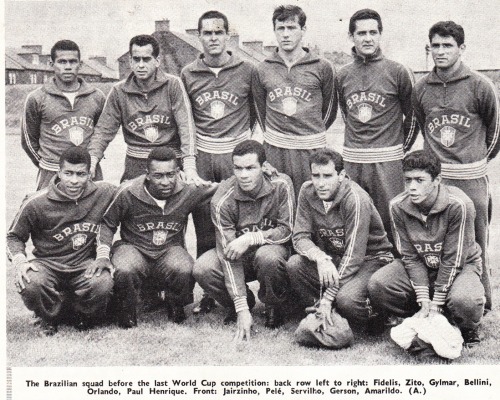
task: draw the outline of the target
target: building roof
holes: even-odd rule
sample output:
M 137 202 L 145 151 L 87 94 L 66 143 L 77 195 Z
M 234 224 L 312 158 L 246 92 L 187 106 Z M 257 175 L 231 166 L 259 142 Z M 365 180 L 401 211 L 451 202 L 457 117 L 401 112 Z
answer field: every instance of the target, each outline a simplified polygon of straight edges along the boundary
M 47 65 L 42 63 L 38 64 L 33 64 L 28 61 L 22 57 L 18 55 L 21 50 L 13 48 L 5 48 L 6 62 L 6 69 L 8 69 L 7 62 L 7 58 L 14 62 L 18 67 L 14 69 L 22 70 L 24 69 L 29 70 L 49 72 L 53 71 L 51 67 Z
M 91 67 L 94 70 L 100 73 L 103 79 L 111 79 L 118 80 L 119 76 L 118 71 L 116 71 L 96 60 L 86 60 L 84 63 Z

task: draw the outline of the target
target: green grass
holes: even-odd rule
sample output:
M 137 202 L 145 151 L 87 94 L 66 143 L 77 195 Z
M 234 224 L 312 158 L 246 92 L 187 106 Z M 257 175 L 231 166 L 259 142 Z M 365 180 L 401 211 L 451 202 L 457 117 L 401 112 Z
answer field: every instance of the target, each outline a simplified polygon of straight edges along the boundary
M 348 349 L 333 351 L 303 348 L 293 342 L 293 333 L 299 321 L 295 319 L 276 331 L 265 329 L 262 315 L 263 305 L 259 302 L 254 310 L 254 334 L 251 341 L 237 346 L 232 342 L 235 326 L 223 326 L 224 311 L 219 307 L 213 313 L 196 320 L 191 313 L 192 306 L 186 307 L 188 318 L 184 324 L 178 325 L 169 322 L 163 311 L 140 315 L 138 328 L 125 331 L 111 325 L 102 327 L 83 333 L 71 327 L 62 327 L 55 337 L 40 337 L 30 322 L 31 314 L 24 306 L 14 287 L 14 270 L 7 262 L 6 282 L 7 286 L 7 364 L 11 366 L 141 366 L 168 365 L 368 365 L 419 364 L 416 360 L 405 354 L 389 339 L 388 332 L 376 338 L 356 334 L 354 345 Z M 36 169 L 21 149 L 19 135 L 6 135 L 7 156 L 6 163 L 6 221 L 10 224 L 24 196 L 35 188 Z M 496 268 L 493 283 L 495 309 L 484 318 L 481 332 L 484 338 L 480 346 L 472 350 L 464 350 L 463 355 L 453 364 L 498 364 L 500 360 L 500 278 Z M 491 174 L 495 211 L 491 232 L 490 259 L 494 262 L 500 258 L 500 176 Z M 123 169 L 124 151 L 123 141 L 117 138 L 107 151 L 103 166 L 106 179 L 117 183 Z M 338 148 L 342 138 L 340 124 L 334 127 L 334 139 L 330 144 Z M 188 249 L 193 252 L 195 245 L 193 229 L 190 225 L 187 234 Z M 500 160 L 496 159 L 490 167 L 490 171 L 499 170 Z M 201 290 L 196 285 L 195 300 L 199 300 Z M 258 284 L 252 283 L 251 288 L 256 292 Z M 7 133 L 16 133 L 18 129 L 9 129 Z

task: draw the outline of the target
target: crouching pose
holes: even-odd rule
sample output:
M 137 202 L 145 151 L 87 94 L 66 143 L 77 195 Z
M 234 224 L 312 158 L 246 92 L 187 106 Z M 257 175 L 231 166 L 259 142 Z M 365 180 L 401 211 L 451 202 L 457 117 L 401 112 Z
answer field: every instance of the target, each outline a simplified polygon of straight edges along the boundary
M 95 255 L 95 240 L 103 214 L 111 201 L 116 187 L 104 182 L 94 183 L 90 181 L 90 155 L 85 149 L 78 147 L 70 147 L 61 154 L 57 176 L 52 179 L 49 186 L 26 198 L 14 220 L 7 235 L 7 248 L 8 256 L 17 270 L 16 285 L 27 308 L 35 312 L 42 334 L 49 335 L 56 333 L 58 324 L 63 320 L 71 320 L 79 330 L 88 328 L 104 316 L 113 285 L 110 265 L 105 269 L 97 268 L 94 261 Z M 33 254 L 35 258 L 28 261 L 26 253 L 26 243 L 31 235 L 34 247 Z
M 140 291 L 147 277 L 157 291 L 165 291 L 170 308 L 169 317 L 178 324 L 185 319 L 184 306 L 192 302 L 194 282 L 192 274 L 193 260 L 184 247 L 184 234 L 189 215 L 197 206 L 202 206 L 209 201 L 216 189 L 215 185 L 198 187 L 193 184 L 185 184 L 179 177 L 179 169 L 174 150 L 166 147 L 152 149 L 147 160 L 147 173 L 121 185 L 115 197 L 104 215 L 98 238 L 97 261 L 106 266 L 111 264 L 109 257 L 114 234 L 121 223 L 121 240 L 114 244 L 113 249 L 112 264 L 116 267 L 115 280 L 115 292 L 118 305 L 118 324 L 125 329 L 137 326 L 137 307 Z
M 289 252 L 287 245 L 290 242 L 294 211 L 294 200 L 293 187 L 289 178 L 283 174 L 270 178 L 264 175 L 262 165 L 266 159 L 263 146 L 256 141 L 248 140 L 236 145 L 232 155 L 234 176 L 222 182 L 211 202 L 211 214 L 216 227 L 217 248 L 203 254 L 195 263 L 194 272 L 195 279 L 207 293 L 229 310 L 225 322 L 237 321 L 237 329 L 236 340 L 249 339 L 252 322 L 250 310 L 256 303 L 253 294 L 247 287 L 245 282 L 256 280 L 260 282 L 259 299 L 266 304 L 267 316 L 266 326 L 272 328 L 278 327 L 283 322 L 280 307 L 288 297 L 289 285 L 285 267 Z
M 392 260 L 391 245 L 387 238 L 380 216 L 368 194 L 346 176 L 341 155 L 330 149 L 322 149 L 314 152 L 310 158 L 312 181 L 304 182 L 299 195 L 297 215 L 293 233 L 293 245 L 298 254 L 291 257 L 286 265 L 293 291 L 304 306 L 312 306 L 320 299 L 319 308 L 329 321 L 332 307 L 335 306 L 341 316 L 346 317 L 353 328 L 363 328 L 372 314 L 368 299 L 367 284 L 373 273 Z
M 402 258 L 388 265 L 374 274 L 369 284 L 369 291 L 374 307 L 379 310 L 405 317 L 413 315 L 424 318 L 433 313 L 445 311 L 461 330 L 466 345 L 473 345 L 479 343 L 478 328 L 482 315 L 485 301 L 484 290 L 480 280 L 482 268 L 480 246 L 475 242 L 474 227 L 475 212 L 473 203 L 460 189 L 441 183 L 441 162 L 430 152 L 416 151 L 406 156 L 403 163 L 406 190 L 391 201 L 390 207 L 396 243 Z

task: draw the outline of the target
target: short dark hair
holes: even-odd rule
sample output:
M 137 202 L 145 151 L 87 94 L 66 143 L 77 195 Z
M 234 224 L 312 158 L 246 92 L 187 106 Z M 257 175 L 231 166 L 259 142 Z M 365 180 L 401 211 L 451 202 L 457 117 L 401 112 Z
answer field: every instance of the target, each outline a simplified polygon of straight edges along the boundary
M 427 150 L 418 150 L 407 154 L 403 160 L 403 172 L 414 170 L 421 170 L 425 171 L 430 174 L 433 180 L 441 173 L 441 163 L 435 154 Z
M 306 19 L 306 15 L 303 10 L 299 7 L 294 5 L 282 5 L 275 8 L 272 17 L 273 27 L 275 27 L 277 21 L 282 22 L 292 18 L 293 20 L 296 15 L 298 18 L 298 22 L 301 28 L 305 27 Z
M 351 17 L 349 23 L 349 32 L 352 36 L 356 29 L 356 21 L 361 20 L 372 19 L 377 20 L 379 33 L 382 33 L 383 29 L 382 21 L 380 15 L 377 11 L 370 9 L 363 9 L 354 13 Z
M 256 154 L 258 158 L 259 163 L 261 167 L 266 160 L 266 156 L 264 148 L 262 144 L 257 141 L 253 140 L 245 140 L 237 145 L 234 149 L 232 155 L 233 160 L 235 156 L 243 156 L 247 154 Z
M 141 47 L 149 45 L 151 45 L 153 49 L 153 53 L 152 54 L 155 58 L 159 56 L 160 50 L 158 41 L 152 36 L 150 35 L 137 35 L 132 38 L 129 43 L 129 54 L 132 55 L 132 47 L 134 44 Z
M 214 10 L 213 10 L 205 12 L 199 19 L 198 22 L 198 32 L 201 33 L 202 23 L 203 20 L 208 19 L 222 19 L 224 23 L 224 27 L 227 34 L 229 31 L 229 25 L 227 17 L 222 13 L 218 11 Z
M 79 146 L 72 146 L 63 151 L 59 159 L 59 168 L 62 169 L 63 164 L 66 160 L 66 162 L 72 164 L 85 164 L 87 167 L 87 171 L 91 170 L 90 169 L 91 163 L 91 157 L 87 149 Z
M 429 33 L 429 41 L 432 42 L 432 39 L 436 34 L 440 36 L 445 37 L 450 36 L 454 38 L 458 46 L 460 46 L 464 43 L 465 39 L 465 35 L 463 27 L 459 25 L 452 21 L 440 21 L 435 24 L 430 28 Z
M 74 41 L 68 40 L 60 40 L 55 43 L 51 49 L 51 59 L 53 62 L 56 60 L 56 56 L 57 56 L 56 52 L 60 50 L 65 51 L 63 50 L 70 51 L 77 51 L 79 61 L 81 58 L 81 53 L 79 47 Z
M 344 169 L 343 159 L 340 153 L 339 153 L 334 150 L 326 148 L 322 148 L 314 151 L 309 158 L 309 165 L 311 168 L 312 164 L 321 165 L 327 165 L 331 160 L 333 163 L 336 171 L 339 173 Z
M 174 160 L 177 165 L 177 156 L 174 150 L 171 148 L 164 146 L 160 147 L 157 147 L 152 150 L 149 154 L 147 158 L 147 169 L 149 170 L 150 166 L 153 161 L 170 161 Z

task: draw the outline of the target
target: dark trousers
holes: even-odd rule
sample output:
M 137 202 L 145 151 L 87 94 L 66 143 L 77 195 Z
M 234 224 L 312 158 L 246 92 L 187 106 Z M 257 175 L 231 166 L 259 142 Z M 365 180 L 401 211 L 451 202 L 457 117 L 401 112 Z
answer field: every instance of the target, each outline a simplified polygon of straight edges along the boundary
M 370 303 L 368 300 L 368 293 L 367 286 L 371 276 L 384 264 L 378 260 L 370 260 L 364 262 L 360 267 L 358 272 L 352 276 L 349 280 L 343 283 L 338 292 L 335 300 L 337 312 L 355 326 L 362 327 L 367 321 L 371 313 Z M 311 261 L 306 257 L 299 255 L 293 255 L 287 263 L 287 270 L 293 291 L 302 305 L 306 307 L 314 305 L 320 299 L 323 289 L 321 286 L 316 262 Z
M 256 250 L 247 252 L 240 261 L 244 267 L 245 282 L 258 280 L 260 285 L 258 296 L 261 301 L 267 305 L 280 305 L 288 298 L 289 284 L 285 266 L 289 251 L 285 246 L 279 245 L 263 245 Z M 195 279 L 202 288 L 212 297 L 224 307 L 232 307 L 234 304 L 227 290 L 222 265 L 215 249 L 212 249 L 201 256 L 195 263 L 193 271 Z
M 376 310 L 403 317 L 409 317 L 416 313 L 420 308 L 417 303 L 415 292 L 401 260 L 396 260 L 375 273 L 372 277 L 368 286 L 371 302 Z M 476 267 L 472 265 L 466 265 L 462 271 L 456 277 L 446 299 L 445 308 L 460 329 L 475 329 L 479 324 L 483 314 L 484 302 L 484 290 Z M 433 292 L 433 284 L 437 275 L 435 272 L 430 278 L 431 285 L 430 289 L 431 297 Z
M 109 271 L 104 270 L 99 277 L 95 275 L 90 278 L 85 278 L 84 274 L 87 268 L 93 260 L 89 259 L 76 268 L 68 268 L 35 259 L 29 262 L 38 268 L 38 271 L 29 270 L 27 274 L 31 283 L 25 283 L 26 288 L 20 293 L 27 308 L 35 312 L 37 316 L 50 323 L 58 323 L 64 316 L 62 311 L 69 308 L 97 321 L 103 318 L 112 292 L 113 282 Z

